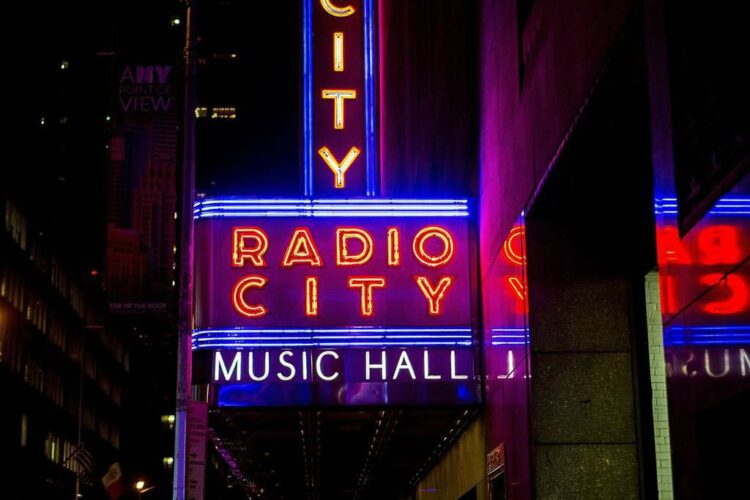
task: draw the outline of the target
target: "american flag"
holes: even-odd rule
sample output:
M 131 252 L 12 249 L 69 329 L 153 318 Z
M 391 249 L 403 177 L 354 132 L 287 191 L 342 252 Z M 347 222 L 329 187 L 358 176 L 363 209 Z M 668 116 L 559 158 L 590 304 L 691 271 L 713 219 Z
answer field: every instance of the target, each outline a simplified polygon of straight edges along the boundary
M 84 486 L 93 486 L 94 482 L 92 478 L 95 465 L 95 461 L 93 455 L 85 447 L 82 442 L 70 455 L 66 460 L 66 462 L 72 460 L 79 464 L 79 469 L 78 476 Z

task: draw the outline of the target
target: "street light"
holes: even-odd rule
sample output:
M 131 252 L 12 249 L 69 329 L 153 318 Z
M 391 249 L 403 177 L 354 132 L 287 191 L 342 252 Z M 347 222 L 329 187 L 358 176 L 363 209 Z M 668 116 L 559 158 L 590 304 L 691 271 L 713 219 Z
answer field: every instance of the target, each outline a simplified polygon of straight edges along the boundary
M 152 490 L 160 486 L 160 484 L 158 484 L 146 487 L 146 484 L 144 480 L 137 480 L 134 486 L 137 492 L 138 499 L 141 499 L 143 494 Z

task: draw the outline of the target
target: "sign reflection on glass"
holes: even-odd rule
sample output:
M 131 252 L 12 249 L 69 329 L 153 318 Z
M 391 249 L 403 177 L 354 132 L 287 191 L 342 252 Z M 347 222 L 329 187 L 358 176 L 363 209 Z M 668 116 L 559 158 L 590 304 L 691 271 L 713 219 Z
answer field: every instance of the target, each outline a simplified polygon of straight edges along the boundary
M 672 378 L 694 378 L 727 379 L 750 378 L 750 348 L 674 348 L 666 348 L 667 375 Z
M 720 283 L 711 293 L 710 297 L 701 304 L 701 312 L 714 317 L 729 317 L 746 313 L 750 305 L 750 275 L 732 270 L 742 259 L 743 250 L 749 247 L 750 239 L 746 226 L 739 224 L 730 224 L 725 222 L 696 228 L 696 234 L 685 240 L 680 239 L 677 227 L 664 227 L 658 233 L 661 251 L 660 265 L 670 268 L 669 272 L 662 275 L 664 295 L 661 300 L 664 312 L 671 315 L 681 310 L 691 299 L 699 294 L 705 287 Z

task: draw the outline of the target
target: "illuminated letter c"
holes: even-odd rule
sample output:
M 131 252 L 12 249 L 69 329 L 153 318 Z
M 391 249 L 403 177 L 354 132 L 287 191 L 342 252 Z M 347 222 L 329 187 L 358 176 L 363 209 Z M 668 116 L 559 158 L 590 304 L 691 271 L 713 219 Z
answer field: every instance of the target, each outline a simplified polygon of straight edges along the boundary
M 243 316 L 251 318 L 258 318 L 264 316 L 267 312 L 267 308 L 262 305 L 253 305 L 246 302 L 244 295 L 249 288 L 263 288 L 268 280 L 264 276 L 258 275 L 250 275 L 239 280 L 232 289 L 232 301 L 234 309 Z
M 354 14 L 356 10 L 353 6 L 349 5 L 343 7 L 339 7 L 332 4 L 330 0 L 320 0 L 320 2 L 325 11 L 329 14 L 336 17 L 346 17 Z

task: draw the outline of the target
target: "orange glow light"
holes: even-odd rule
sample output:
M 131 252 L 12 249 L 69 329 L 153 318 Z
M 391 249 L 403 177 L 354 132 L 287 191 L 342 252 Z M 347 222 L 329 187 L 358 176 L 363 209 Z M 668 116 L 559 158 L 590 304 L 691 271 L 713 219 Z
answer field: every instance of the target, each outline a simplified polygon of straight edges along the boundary
M 232 289 L 232 303 L 236 312 L 246 317 L 253 318 L 258 318 L 263 316 L 268 312 L 266 307 L 262 305 L 253 305 L 247 303 L 244 296 L 249 288 L 263 288 L 268 281 L 264 276 L 258 275 L 250 275 L 239 280 Z
M 266 267 L 267 263 L 263 256 L 267 252 L 269 244 L 267 235 L 262 229 L 255 227 L 234 227 L 232 231 L 233 235 L 232 267 L 242 267 L 247 259 L 256 267 Z M 249 247 L 246 245 L 248 240 L 254 241 L 253 245 Z
M 318 277 L 312 276 L 306 278 L 305 297 L 305 315 L 309 317 L 314 317 L 318 316 Z
M 392 227 L 387 229 L 387 265 L 393 267 L 400 266 L 400 238 L 399 229 L 396 227 Z
M 356 9 L 352 6 L 348 5 L 344 7 L 340 7 L 335 5 L 329 0 L 320 0 L 321 5 L 327 13 L 335 17 L 346 17 L 351 15 L 355 13 Z
M 413 241 L 413 252 L 418 261 L 429 267 L 439 267 L 448 264 L 454 255 L 454 246 L 453 239 L 450 233 L 442 227 L 436 226 L 428 226 L 418 232 Z M 425 248 L 425 242 L 431 238 L 438 238 L 443 244 L 443 252 L 437 255 L 432 255 L 428 254 Z
M 413 276 L 423 294 L 428 302 L 428 312 L 430 316 L 439 316 L 441 313 L 441 301 L 452 284 L 455 278 L 454 276 L 446 276 L 441 278 L 438 282 L 437 286 L 433 287 L 427 276 Z
M 525 264 L 526 260 L 523 250 L 523 243 L 525 235 L 525 229 L 521 226 L 515 226 L 510 232 L 503 245 L 503 252 L 509 262 L 515 265 L 521 265 Z M 519 250 L 514 249 L 514 242 L 520 237 Z
M 281 263 L 282 267 L 291 267 L 297 264 L 307 264 L 313 267 L 318 267 L 322 266 L 322 261 L 311 234 L 309 228 L 296 228 L 287 247 L 284 258 Z
M 333 64 L 335 72 L 344 72 L 344 32 L 335 32 L 333 35 L 334 45 Z
M 353 266 L 362 265 L 368 262 L 371 258 L 373 254 L 373 241 L 371 235 L 366 231 L 360 228 L 350 227 L 336 228 L 336 262 L 337 266 Z M 353 239 L 359 241 L 362 245 L 362 250 L 357 254 L 353 254 L 349 253 L 348 242 Z
M 341 162 L 339 163 L 328 148 L 324 146 L 317 151 L 334 175 L 334 187 L 338 189 L 345 187 L 345 174 L 359 155 L 360 151 L 357 147 L 352 146 L 347 154 Z
M 344 129 L 345 117 L 345 113 L 344 100 L 349 99 L 356 99 L 357 95 L 356 90 L 330 89 L 323 89 L 320 96 L 324 99 L 334 99 L 334 129 L 340 130 Z
M 386 281 L 384 277 L 367 276 L 348 277 L 348 286 L 351 288 L 359 288 L 361 296 L 360 313 L 362 317 L 370 317 L 374 315 L 373 298 L 373 288 L 385 288 Z

